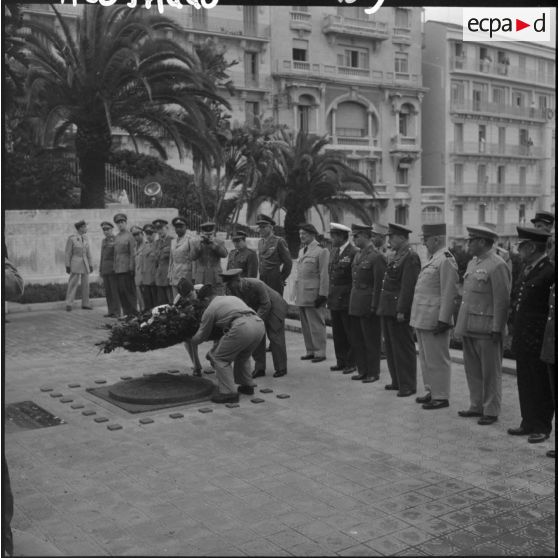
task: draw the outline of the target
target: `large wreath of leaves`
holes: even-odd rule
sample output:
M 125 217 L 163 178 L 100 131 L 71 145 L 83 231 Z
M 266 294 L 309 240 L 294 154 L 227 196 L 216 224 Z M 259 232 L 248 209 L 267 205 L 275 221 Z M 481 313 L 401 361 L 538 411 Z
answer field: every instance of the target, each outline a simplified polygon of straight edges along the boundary
M 109 331 L 109 338 L 96 344 L 99 348 L 100 352 L 109 353 L 120 347 L 131 352 L 145 352 L 169 347 L 182 342 L 192 337 L 198 329 L 204 308 L 199 301 L 185 301 L 181 300 L 177 304 L 158 309 L 158 313 L 145 312 L 137 316 L 121 319 L 115 324 L 106 324 L 105 326 Z

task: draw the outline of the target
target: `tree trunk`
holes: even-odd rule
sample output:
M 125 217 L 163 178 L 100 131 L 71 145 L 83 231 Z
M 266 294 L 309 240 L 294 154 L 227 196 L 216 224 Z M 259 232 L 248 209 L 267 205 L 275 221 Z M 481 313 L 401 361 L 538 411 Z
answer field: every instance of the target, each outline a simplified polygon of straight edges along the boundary
M 298 257 L 298 253 L 300 245 L 299 228 L 299 224 L 306 222 L 306 208 L 300 205 L 292 207 L 285 207 L 286 212 L 284 224 L 286 240 L 292 257 Z

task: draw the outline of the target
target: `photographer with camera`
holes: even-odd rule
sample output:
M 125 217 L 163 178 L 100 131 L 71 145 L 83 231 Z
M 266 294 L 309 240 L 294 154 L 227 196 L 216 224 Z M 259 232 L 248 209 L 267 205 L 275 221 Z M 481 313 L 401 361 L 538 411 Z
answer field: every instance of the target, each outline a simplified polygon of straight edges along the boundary
M 224 287 L 220 272 L 222 274 L 221 259 L 227 257 L 228 253 L 223 241 L 219 240 L 215 238 L 215 223 L 211 222 L 207 222 L 200 225 L 200 240 L 193 242 L 190 259 L 195 263 L 193 274 L 195 284 L 213 285 L 216 294 L 224 294 Z

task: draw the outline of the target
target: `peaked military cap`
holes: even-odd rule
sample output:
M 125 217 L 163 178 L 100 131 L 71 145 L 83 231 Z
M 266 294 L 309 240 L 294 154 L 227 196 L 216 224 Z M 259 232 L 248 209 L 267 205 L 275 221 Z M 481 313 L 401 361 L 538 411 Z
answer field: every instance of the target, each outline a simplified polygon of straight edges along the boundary
M 547 211 L 542 210 L 536 212 L 535 216 L 531 221 L 532 223 L 541 222 L 551 225 L 554 224 L 555 218 L 554 214 L 551 213 Z
M 137 232 L 143 232 L 143 228 L 142 227 L 137 225 L 134 225 L 130 228 L 130 232 L 134 233 Z
M 422 233 L 424 237 L 437 236 L 446 236 L 446 223 L 429 223 L 422 225 Z
M 386 236 L 388 233 L 388 228 L 385 224 L 379 223 L 374 223 L 372 226 L 372 233 L 377 235 Z
M 81 220 L 75 223 L 74 222 L 74 226 L 77 230 L 78 229 L 83 226 L 87 224 L 85 220 Z
M 101 228 L 107 228 L 105 227 L 114 228 L 114 225 L 111 223 L 107 221 L 104 221 L 100 223 Z
M 519 240 L 519 244 L 529 241 L 531 242 L 545 244 L 550 236 L 552 236 L 552 234 L 543 230 L 531 227 L 519 227 L 518 225 L 517 229 Z
M 317 230 L 313 224 L 309 223 L 303 223 L 298 225 L 298 230 L 303 230 L 311 234 L 313 234 L 317 236 L 319 234 Z
M 247 237 L 247 233 L 243 231 L 239 231 L 235 233 L 234 233 L 232 237 L 233 242 L 234 241 L 239 240 L 245 240 Z
M 354 224 L 354 222 L 351 226 L 351 230 L 353 233 L 356 232 L 370 232 L 372 231 L 372 227 L 368 225 Z
M 125 214 L 121 213 L 117 213 L 114 217 L 113 220 L 116 224 L 117 223 L 120 221 L 126 221 L 127 223 L 127 217 Z
M 263 214 L 258 214 L 260 215 L 257 215 L 256 225 L 269 225 L 273 226 L 276 224 L 275 222 L 272 218 L 268 216 Z
M 173 226 L 176 226 L 178 224 L 182 224 L 185 226 L 187 225 L 186 221 L 183 217 L 179 216 L 173 218 L 171 222 Z
M 408 237 L 412 230 L 405 226 L 393 223 L 388 223 L 388 230 L 387 235 L 398 235 L 406 237 Z
M 152 221 L 152 225 L 157 229 L 162 227 L 168 225 L 168 221 L 164 219 L 159 218 Z
M 341 224 L 332 222 L 331 224 L 330 222 L 330 233 L 339 232 L 343 232 L 347 233 L 351 232 L 351 230 L 348 226 Z
M 202 223 L 200 226 L 201 231 L 206 232 L 213 232 L 215 228 L 215 223 L 213 222 L 204 222 L 206 223 Z
M 151 224 L 147 224 L 143 227 L 143 231 L 146 233 L 153 233 L 154 231 L 154 229 L 152 225 Z
M 219 274 L 222 278 L 224 282 L 230 281 L 232 279 L 238 276 L 244 271 L 240 268 L 234 268 L 225 271 Z
M 469 234 L 469 239 L 474 238 L 482 238 L 495 241 L 498 237 L 498 234 L 486 226 L 482 226 L 472 226 L 466 227 Z

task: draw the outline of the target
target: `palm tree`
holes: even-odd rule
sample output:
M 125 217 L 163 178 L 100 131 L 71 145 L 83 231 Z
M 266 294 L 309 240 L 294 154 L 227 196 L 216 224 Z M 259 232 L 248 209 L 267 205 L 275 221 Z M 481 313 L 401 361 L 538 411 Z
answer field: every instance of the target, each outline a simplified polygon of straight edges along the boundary
M 196 138 L 201 158 L 211 160 L 216 149 L 210 130 L 216 120 L 207 100 L 228 106 L 225 100 L 219 96 L 213 83 L 202 71 L 196 55 L 188 52 L 176 42 L 165 37 L 163 32 L 170 29 L 180 30 L 172 21 L 148 10 L 131 9 L 126 6 L 102 7 L 98 5 L 86 5 L 77 21 L 76 36 L 53 5 L 60 31 L 31 18 L 26 24 L 26 46 L 30 53 L 31 67 L 27 81 L 29 113 L 42 115 L 45 142 L 55 144 L 67 132 L 75 129 L 75 147 L 81 170 L 82 192 L 81 207 L 104 207 L 104 169 L 111 149 L 113 128 L 117 128 L 127 133 L 137 147 L 137 140 L 144 141 L 155 149 L 163 159 L 167 159 L 164 139 L 175 146 L 180 157 L 184 156 L 188 143 L 186 138 Z
M 322 209 L 328 209 L 332 218 L 336 219 L 344 211 L 350 212 L 366 223 L 370 223 L 370 215 L 365 204 L 349 195 L 349 191 L 360 191 L 370 197 L 374 197 L 374 187 L 366 176 L 350 168 L 343 153 L 323 149 L 329 142 L 328 137 L 300 132 L 296 135 L 284 129 L 279 129 L 277 138 L 271 142 L 270 148 L 273 152 L 275 157 L 274 169 L 266 179 L 259 182 L 256 188 L 251 192 L 248 204 L 248 219 L 252 216 L 263 202 L 270 202 L 275 209 L 282 209 L 286 212 L 284 224 L 287 242 L 292 253 L 296 254 L 299 246 L 298 225 L 307 220 L 307 213 L 312 207 L 316 210 L 325 228 L 325 224 Z

